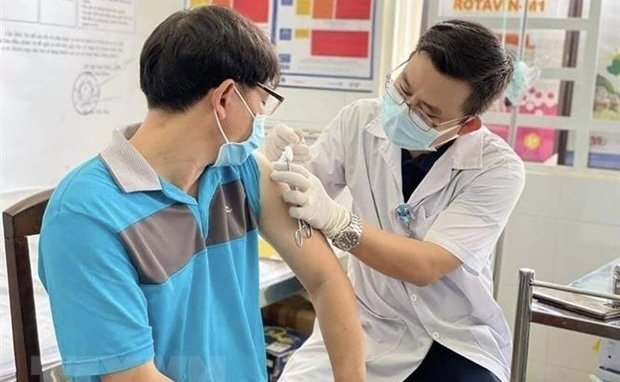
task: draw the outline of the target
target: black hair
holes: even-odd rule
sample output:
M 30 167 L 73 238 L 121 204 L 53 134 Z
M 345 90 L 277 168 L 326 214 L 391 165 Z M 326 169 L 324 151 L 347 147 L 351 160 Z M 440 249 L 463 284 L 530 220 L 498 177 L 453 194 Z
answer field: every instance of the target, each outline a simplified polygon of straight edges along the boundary
M 478 115 L 487 110 L 495 99 L 501 95 L 511 80 L 513 71 L 513 57 L 504 47 L 492 31 L 479 23 L 455 19 L 442 22 L 434 25 L 422 35 L 413 54 L 417 52 L 426 52 L 430 58 L 435 68 L 441 73 L 455 79 L 465 81 L 470 85 L 471 93 L 463 108 L 466 115 Z
M 226 79 L 231 79 L 245 86 L 255 86 L 257 82 L 275 86 L 279 79 L 279 68 L 277 56 L 268 36 L 253 23 L 230 8 L 219 6 L 202 6 L 191 9 L 179 11 L 171 15 L 157 26 L 145 42 L 140 58 L 140 86 L 146 96 L 149 108 L 158 108 L 171 112 L 184 112 L 207 94 L 209 90 L 218 86 Z

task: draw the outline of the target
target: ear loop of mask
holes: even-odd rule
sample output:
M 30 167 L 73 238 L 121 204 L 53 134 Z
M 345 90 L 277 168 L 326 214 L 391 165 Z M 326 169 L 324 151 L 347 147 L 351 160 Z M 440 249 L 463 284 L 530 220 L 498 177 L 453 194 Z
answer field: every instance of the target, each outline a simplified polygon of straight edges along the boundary
M 251 109 L 238 90 L 236 86 L 232 85 L 234 86 L 234 90 L 239 97 L 246 108 L 247 110 L 253 118 L 256 118 L 256 116 L 252 111 Z M 218 116 L 217 111 L 214 111 L 215 115 L 215 117 L 218 127 L 219 130 L 225 140 L 226 143 L 230 143 L 230 142 L 223 130 L 221 123 Z
M 218 127 L 218 128 L 224 139 L 226 143 L 230 143 L 230 142 L 227 137 L 223 130 L 221 123 L 218 116 L 217 111 L 214 111 L 215 117 Z
M 256 115 L 251 109 L 241 94 L 238 90 L 236 86 L 235 85 L 234 89 L 237 94 L 250 114 L 253 118 L 256 118 Z

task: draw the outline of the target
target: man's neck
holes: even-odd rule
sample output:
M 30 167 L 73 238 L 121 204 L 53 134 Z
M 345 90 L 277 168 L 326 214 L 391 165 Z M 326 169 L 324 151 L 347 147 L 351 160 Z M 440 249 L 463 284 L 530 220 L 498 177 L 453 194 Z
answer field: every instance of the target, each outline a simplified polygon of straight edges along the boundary
M 191 114 L 170 114 L 158 111 L 150 110 L 141 126 L 130 139 L 131 143 L 160 176 L 190 195 L 196 197 L 198 180 L 207 166 L 215 161 L 220 142 L 205 124 L 203 119 Z M 212 129 L 217 133 L 217 128 Z
M 431 151 L 422 151 L 408 150 L 409 153 L 412 159 L 414 159 L 422 155 L 423 155 L 433 152 Z

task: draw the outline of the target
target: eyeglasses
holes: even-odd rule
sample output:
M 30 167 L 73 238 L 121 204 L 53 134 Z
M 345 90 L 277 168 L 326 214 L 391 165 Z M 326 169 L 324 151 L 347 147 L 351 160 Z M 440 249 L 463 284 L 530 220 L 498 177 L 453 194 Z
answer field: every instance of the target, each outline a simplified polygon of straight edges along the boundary
M 407 101 L 408 96 L 396 82 L 393 78 L 393 73 L 401 67 L 405 65 L 409 60 L 403 62 L 391 71 L 386 74 L 385 90 L 389 97 L 398 105 L 402 105 L 407 103 L 409 117 L 411 120 L 416 121 L 421 118 L 424 123 L 423 126 L 419 127 L 426 131 L 433 129 L 440 131 L 448 129 L 458 125 L 470 118 L 469 116 L 464 116 L 438 123 L 434 122 L 432 118 L 427 115 L 419 106 L 408 104 Z
M 263 114 L 268 116 L 274 113 L 277 108 L 282 104 L 284 100 L 284 96 L 283 96 L 270 87 L 264 84 L 256 82 L 256 85 L 268 94 L 268 98 L 264 103 Z

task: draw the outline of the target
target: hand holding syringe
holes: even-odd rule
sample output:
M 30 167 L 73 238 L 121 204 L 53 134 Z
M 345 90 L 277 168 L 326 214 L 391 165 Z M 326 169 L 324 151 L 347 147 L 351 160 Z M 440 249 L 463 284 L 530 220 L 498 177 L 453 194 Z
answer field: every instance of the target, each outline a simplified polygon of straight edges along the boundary
M 311 238 L 313 230 L 311 226 L 306 222 L 298 218 L 298 229 L 294 233 L 294 239 L 295 243 L 298 247 L 302 247 L 304 238 Z M 285 162 L 287 167 L 287 171 L 290 171 L 290 163 L 294 160 L 294 155 L 291 146 L 285 147 L 280 160 Z M 295 186 L 291 188 L 295 191 Z

